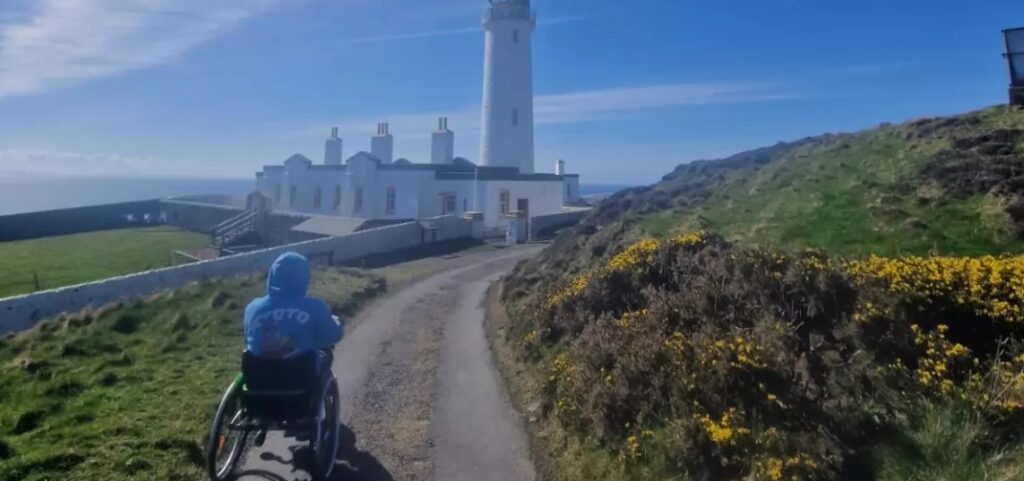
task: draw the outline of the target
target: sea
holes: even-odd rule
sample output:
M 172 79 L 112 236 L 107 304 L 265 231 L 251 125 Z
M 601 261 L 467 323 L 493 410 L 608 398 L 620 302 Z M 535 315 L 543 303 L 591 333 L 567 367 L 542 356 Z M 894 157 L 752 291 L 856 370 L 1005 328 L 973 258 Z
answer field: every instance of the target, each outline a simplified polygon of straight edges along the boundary
M 141 200 L 190 195 L 245 195 L 254 188 L 254 179 L 186 179 L 164 178 L 96 178 L 74 177 L 4 178 L 0 174 L 0 215 Z M 632 186 L 621 184 L 581 184 L 580 191 L 582 195 L 613 193 Z

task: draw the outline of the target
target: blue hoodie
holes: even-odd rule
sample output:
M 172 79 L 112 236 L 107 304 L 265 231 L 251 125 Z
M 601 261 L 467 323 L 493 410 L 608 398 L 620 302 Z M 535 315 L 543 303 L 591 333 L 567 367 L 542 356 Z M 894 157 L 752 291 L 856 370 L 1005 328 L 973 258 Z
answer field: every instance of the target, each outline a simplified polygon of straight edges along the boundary
M 295 252 L 287 252 L 278 257 L 270 268 L 267 281 L 267 295 L 253 300 L 245 309 L 244 330 L 247 350 L 259 357 L 278 358 L 292 357 L 309 352 L 332 347 L 343 337 L 343 327 L 340 321 L 336 321 L 323 301 L 306 297 L 310 277 L 308 260 Z

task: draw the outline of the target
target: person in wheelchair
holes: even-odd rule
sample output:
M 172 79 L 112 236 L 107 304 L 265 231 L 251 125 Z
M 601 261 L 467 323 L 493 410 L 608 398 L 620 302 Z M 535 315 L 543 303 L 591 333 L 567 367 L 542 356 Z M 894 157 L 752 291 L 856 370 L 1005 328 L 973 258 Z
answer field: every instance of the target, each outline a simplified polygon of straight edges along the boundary
M 343 325 L 339 318 L 333 317 L 324 301 L 307 296 L 310 277 L 310 269 L 306 258 L 294 252 L 287 252 L 278 257 L 270 267 L 267 280 L 267 294 L 250 302 L 245 311 L 244 324 L 246 352 L 243 358 L 243 369 L 246 373 L 248 384 L 264 388 L 301 388 L 312 385 L 330 373 L 333 346 L 343 338 Z M 272 405 L 252 406 L 254 411 L 262 411 L 267 417 L 292 420 L 302 414 L 302 406 L 292 406 L 280 399 L 273 399 Z M 260 433 L 257 439 L 262 441 L 266 431 Z
M 304 433 L 313 453 L 313 463 L 307 467 L 315 481 L 328 479 L 333 469 L 339 440 L 339 395 L 337 381 L 330 369 L 333 347 L 343 336 L 343 323 L 332 315 L 324 301 L 308 297 L 310 274 L 308 261 L 298 253 L 288 252 L 278 257 L 269 269 L 266 295 L 255 299 L 246 307 L 244 317 L 245 352 L 242 357 L 242 369 L 223 396 L 214 419 L 207 448 L 207 468 L 211 481 L 226 481 L 242 457 L 248 436 L 255 434 L 254 445 L 262 446 L 270 429 Z
M 294 252 L 288 252 L 279 256 L 269 269 L 266 295 L 252 300 L 246 308 L 244 316 L 245 350 L 258 359 L 289 359 L 315 352 L 325 352 L 318 364 L 318 369 L 326 367 L 327 353 L 343 338 L 343 323 L 333 316 L 323 300 L 307 297 L 310 275 L 309 265 L 306 258 Z

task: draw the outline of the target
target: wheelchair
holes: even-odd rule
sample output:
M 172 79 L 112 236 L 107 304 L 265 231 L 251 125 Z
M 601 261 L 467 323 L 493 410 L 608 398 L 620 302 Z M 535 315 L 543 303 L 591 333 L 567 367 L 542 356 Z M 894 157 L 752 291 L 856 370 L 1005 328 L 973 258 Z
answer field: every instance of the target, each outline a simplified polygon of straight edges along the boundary
M 339 395 L 337 382 L 330 370 L 330 351 L 323 351 L 327 353 L 327 362 L 321 362 L 323 354 L 315 352 L 288 359 L 260 359 L 247 352 L 243 354 L 241 371 L 227 389 L 218 407 L 211 429 L 206 454 L 207 469 L 210 481 L 222 481 L 231 479 L 251 437 L 260 445 L 269 430 L 284 430 L 308 435 L 313 458 L 309 471 L 315 481 L 327 480 L 333 471 L 339 443 Z

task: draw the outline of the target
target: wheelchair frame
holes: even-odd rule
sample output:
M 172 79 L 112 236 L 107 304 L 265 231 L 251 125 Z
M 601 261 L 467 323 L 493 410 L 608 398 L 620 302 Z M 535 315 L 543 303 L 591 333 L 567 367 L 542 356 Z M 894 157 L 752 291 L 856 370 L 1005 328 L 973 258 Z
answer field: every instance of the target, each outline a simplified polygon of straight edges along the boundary
M 232 478 L 236 467 L 246 446 L 248 437 L 261 431 L 294 430 L 309 434 L 309 442 L 314 455 L 313 466 L 308 467 L 314 481 L 326 481 L 332 474 L 339 446 L 340 403 L 337 381 L 333 374 L 323 376 L 323 381 L 317 387 L 316 402 L 311 413 L 300 420 L 286 423 L 278 420 L 255 418 L 248 413 L 242 395 L 245 384 L 243 376 L 240 372 L 223 395 L 211 427 L 206 453 L 207 469 L 210 481 L 224 481 Z M 262 390 L 255 393 L 262 397 L 287 397 L 305 394 L 307 391 L 274 391 Z M 232 431 L 239 432 L 226 453 L 221 452 L 227 445 L 225 434 Z M 222 462 L 218 462 L 219 454 L 228 454 Z

